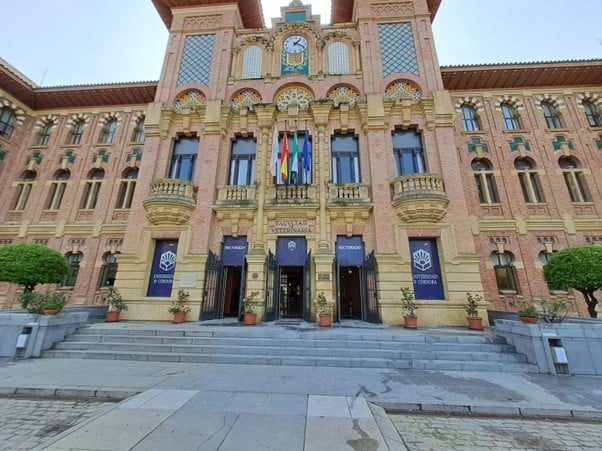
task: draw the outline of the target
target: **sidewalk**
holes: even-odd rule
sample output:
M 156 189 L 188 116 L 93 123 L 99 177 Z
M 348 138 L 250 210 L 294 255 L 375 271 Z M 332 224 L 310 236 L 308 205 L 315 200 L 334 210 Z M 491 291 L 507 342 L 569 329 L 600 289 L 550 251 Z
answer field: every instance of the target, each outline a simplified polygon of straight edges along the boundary
M 312 450 L 365 449 L 403 449 L 398 435 L 382 409 L 526 416 L 602 419 L 602 377 L 593 377 L 511 373 L 434 371 L 281 366 L 200 364 L 98 360 L 38 359 L 0 364 L 0 393 L 43 396 L 75 396 L 128 398 L 109 411 L 56 437 L 49 449 L 143 450 L 158 449 L 256 450 L 261 449 Z

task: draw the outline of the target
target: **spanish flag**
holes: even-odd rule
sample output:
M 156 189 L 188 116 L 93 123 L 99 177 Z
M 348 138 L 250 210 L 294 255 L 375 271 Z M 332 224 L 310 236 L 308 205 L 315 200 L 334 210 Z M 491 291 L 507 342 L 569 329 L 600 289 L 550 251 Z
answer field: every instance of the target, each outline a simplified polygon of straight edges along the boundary
M 286 121 L 283 134 L 283 145 L 281 155 L 281 177 L 283 182 L 287 184 L 288 178 L 288 164 L 289 156 L 288 143 L 288 139 L 286 127 Z

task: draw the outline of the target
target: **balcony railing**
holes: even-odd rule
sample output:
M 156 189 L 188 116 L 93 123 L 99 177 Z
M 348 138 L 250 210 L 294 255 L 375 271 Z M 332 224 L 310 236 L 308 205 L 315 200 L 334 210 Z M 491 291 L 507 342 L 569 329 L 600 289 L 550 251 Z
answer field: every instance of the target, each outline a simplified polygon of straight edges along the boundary
M 395 179 L 391 184 L 393 205 L 399 217 L 406 222 L 439 222 L 446 214 L 449 201 L 445 191 L 443 179 L 439 174 L 414 174 L 407 176 L 401 176 Z
M 343 203 L 347 204 L 350 203 L 355 204 L 370 203 L 369 185 L 361 184 L 352 184 L 348 183 L 346 184 L 328 184 L 328 200 L 330 204 Z
M 318 199 L 317 185 L 292 184 L 290 185 L 272 185 L 268 187 L 267 198 L 274 200 L 271 202 L 278 204 L 308 204 L 317 203 Z
M 153 181 L 150 185 L 150 195 L 143 203 L 146 210 L 148 219 L 154 224 L 183 224 L 188 222 L 192 213 L 196 207 L 196 198 L 198 187 L 191 183 L 186 181 L 173 179 L 162 179 Z
M 222 206 L 238 206 L 251 205 L 256 202 L 256 185 L 229 185 L 227 186 L 219 186 L 218 188 L 217 205 Z

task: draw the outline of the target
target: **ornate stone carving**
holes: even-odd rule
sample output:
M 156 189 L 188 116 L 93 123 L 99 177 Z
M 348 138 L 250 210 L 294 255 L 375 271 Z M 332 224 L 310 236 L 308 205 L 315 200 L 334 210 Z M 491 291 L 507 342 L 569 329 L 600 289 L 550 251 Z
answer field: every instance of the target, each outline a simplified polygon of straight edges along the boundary
M 199 107 L 204 107 L 207 101 L 206 97 L 201 91 L 195 90 L 191 90 L 179 97 L 175 103 L 174 108 L 175 112 L 181 112 L 185 108 L 189 108 L 193 110 Z
M 289 106 L 296 106 L 303 110 L 309 109 L 309 102 L 313 100 L 313 96 L 309 90 L 299 86 L 293 86 L 283 89 L 276 97 L 276 103 L 279 110 L 283 111 L 288 109 Z
M 403 3 L 376 3 L 371 5 L 371 9 L 372 15 L 380 17 L 407 16 L 414 16 L 413 2 L 405 2 Z
M 185 30 L 198 29 L 220 26 L 223 22 L 223 15 L 219 14 L 214 15 L 202 16 L 196 16 L 186 17 L 184 20 L 184 26 L 183 26 Z
M 239 111 L 241 107 L 248 107 L 250 110 L 256 104 L 262 102 L 262 97 L 256 90 L 252 89 L 244 89 L 235 94 L 232 99 L 231 104 L 232 110 Z
M 385 99 L 399 101 L 403 99 L 409 99 L 417 101 L 421 99 L 421 93 L 418 87 L 413 83 L 408 81 L 396 80 L 388 85 L 385 91 L 384 95 Z

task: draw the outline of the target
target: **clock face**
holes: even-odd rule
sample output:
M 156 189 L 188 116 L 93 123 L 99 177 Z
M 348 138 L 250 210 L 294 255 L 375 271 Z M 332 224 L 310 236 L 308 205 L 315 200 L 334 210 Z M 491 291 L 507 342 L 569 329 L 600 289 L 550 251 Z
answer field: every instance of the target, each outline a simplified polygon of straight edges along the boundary
M 283 44 L 283 48 L 285 52 L 294 54 L 301 53 L 307 48 L 308 43 L 306 38 L 300 35 L 292 35 L 285 40 Z

